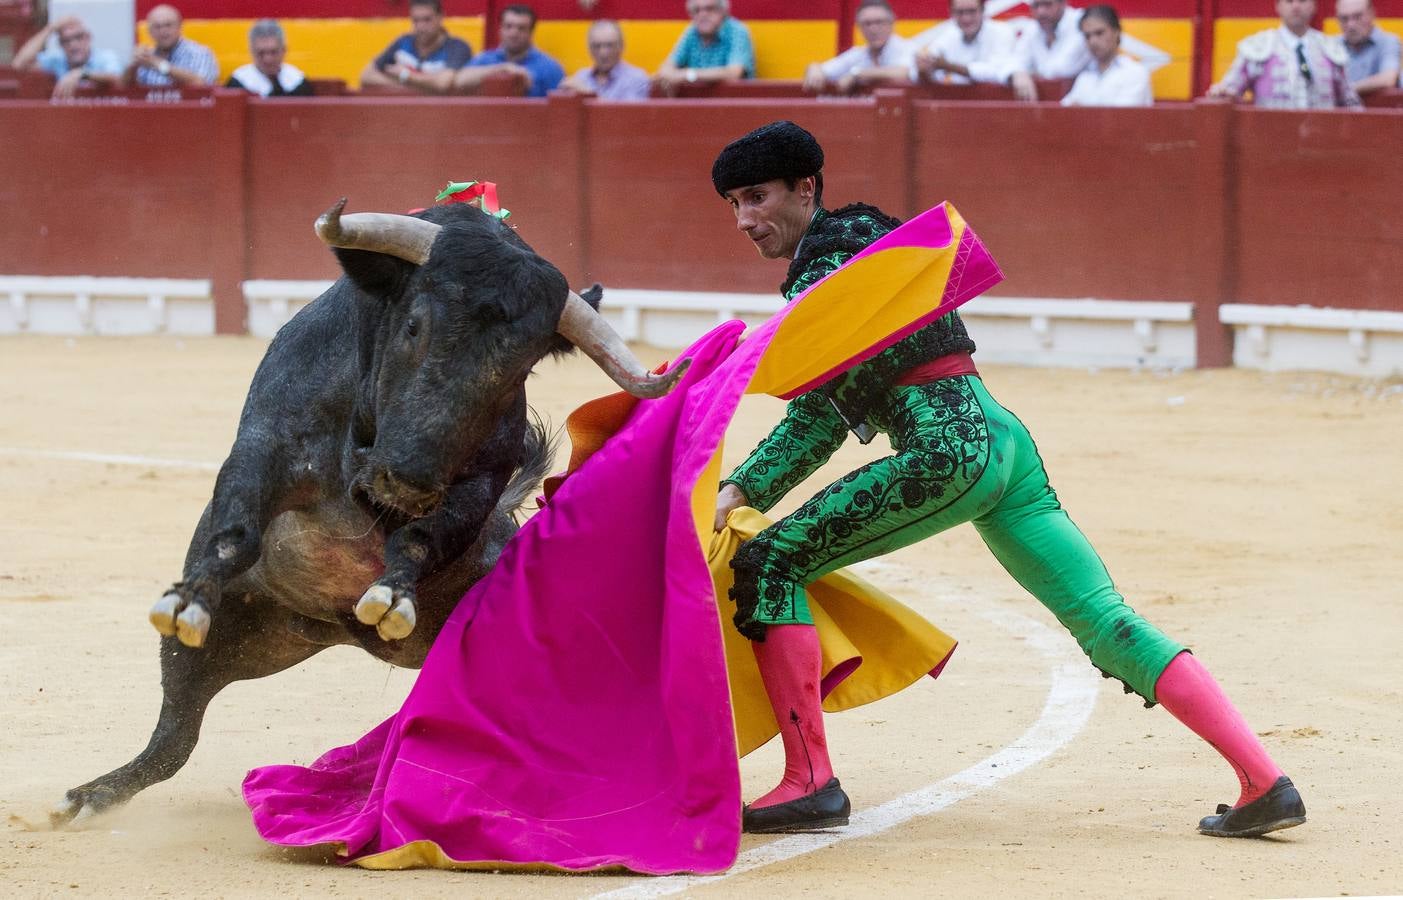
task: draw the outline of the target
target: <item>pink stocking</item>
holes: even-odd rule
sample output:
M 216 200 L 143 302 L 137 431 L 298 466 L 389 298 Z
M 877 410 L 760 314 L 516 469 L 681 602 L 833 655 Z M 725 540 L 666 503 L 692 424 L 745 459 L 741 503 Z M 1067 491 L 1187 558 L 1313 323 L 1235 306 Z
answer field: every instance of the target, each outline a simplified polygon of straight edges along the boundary
M 784 776 L 778 786 L 750 805 L 759 808 L 792 800 L 823 788 L 833 776 L 823 725 L 820 694 L 821 654 L 816 628 L 811 625 L 769 625 L 765 641 L 752 644 L 764 685 L 779 725 L 786 761 Z
M 1210 673 L 1189 652 L 1181 652 L 1165 669 L 1155 684 L 1155 697 L 1173 716 L 1212 746 L 1233 766 L 1241 785 L 1241 794 L 1236 806 L 1241 806 L 1262 796 L 1283 773 L 1270 756 Z

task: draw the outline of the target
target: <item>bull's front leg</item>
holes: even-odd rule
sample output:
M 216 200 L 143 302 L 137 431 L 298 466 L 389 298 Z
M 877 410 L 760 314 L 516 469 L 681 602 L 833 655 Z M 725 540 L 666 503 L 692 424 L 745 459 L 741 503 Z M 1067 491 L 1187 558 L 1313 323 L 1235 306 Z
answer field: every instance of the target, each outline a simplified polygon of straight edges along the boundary
M 183 579 L 172 586 L 153 606 L 148 618 L 160 634 L 175 637 L 183 644 L 194 648 L 203 646 L 221 601 L 223 585 L 252 567 L 260 556 L 262 533 L 273 513 L 280 482 L 273 467 L 270 443 L 260 440 L 247 440 L 241 435 L 219 473 L 212 498 L 191 543 L 185 563 Z
M 387 536 L 385 547 L 385 572 L 365 593 L 355 606 L 355 615 L 362 623 L 375 626 L 380 637 L 385 640 L 402 640 L 413 631 L 417 618 L 415 589 L 421 578 L 433 572 L 442 565 L 457 559 L 473 544 L 505 488 L 510 474 L 509 470 L 484 473 L 452 486 L 440 506 L 430 515 L 411 521 Z

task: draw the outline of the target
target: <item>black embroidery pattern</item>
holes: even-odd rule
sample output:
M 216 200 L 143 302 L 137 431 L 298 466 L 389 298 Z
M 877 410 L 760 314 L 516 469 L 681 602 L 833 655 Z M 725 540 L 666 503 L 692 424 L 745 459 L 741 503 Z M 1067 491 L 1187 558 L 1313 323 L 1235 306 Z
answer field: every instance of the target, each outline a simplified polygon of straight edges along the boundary
M 795 486 L 804 480 L 831 457 L 846 439 L 847 431 L 830 404 L 819 394 L 809 392 L 791 401 L 784 419 L 756 448 L 742 465 L 726 479 L 741 489 L 752 507 L 762 512 L 767 511 Z
M 864 423 L 894 379 L 902 373 L 924 362 L 953 353 L 973 353 L 976 348 L 957 313 L 952 312 L 899 341 L 879 354 L 816 388 L 831 401 L 849 427 L 854 428 Z M 899 225 L 900 221 L 869 205 L 851 204 L 830 213 L 820 209 L 804 238 L 780 291 L 790 301 L 867 246 Z
M 735 622 L 742 635 L 762 641 L 767 622 L 794 620 L 795 594 L 839 559 L 849 558 L 868 544 L 879 548 L 884 538 L 916 521 L 934 515 L 960 498 L 982 475 L 990 453 L 988 423 L 967 378 L 949 378 L 914 388 L 922 398 L 920 411 L 890 403 L 882 410 L 896 453 L 848 473 L 805 502 L 798 510 L 771 526 L 741 547 L 732 560 L 736 580 L 729 596 L 737 603 Z M 780 534 L 785 536 L 786 553 L 775 546 Z

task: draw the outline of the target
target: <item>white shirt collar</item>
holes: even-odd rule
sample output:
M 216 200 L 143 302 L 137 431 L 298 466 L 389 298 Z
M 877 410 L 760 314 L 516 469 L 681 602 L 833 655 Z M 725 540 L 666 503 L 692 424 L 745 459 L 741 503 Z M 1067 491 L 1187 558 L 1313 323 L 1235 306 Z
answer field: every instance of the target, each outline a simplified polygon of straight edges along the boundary
M 1293 33 L 1283 24 L 1279 28 L 1279 32 L 1286 44 L 1287 48 L 1294 52 L 1296 47 L 1304 43 L 1305 39 L 1304 35 L 1298 36 Z

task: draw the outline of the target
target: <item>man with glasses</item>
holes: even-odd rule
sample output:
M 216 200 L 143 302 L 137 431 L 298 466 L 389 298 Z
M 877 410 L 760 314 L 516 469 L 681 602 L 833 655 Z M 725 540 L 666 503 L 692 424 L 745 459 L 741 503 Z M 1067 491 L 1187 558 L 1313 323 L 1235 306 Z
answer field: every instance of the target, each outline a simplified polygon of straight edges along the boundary
M 1277 0 L 1276 7 L 1281 23 L 1279 27 L 1254 34 L 1238 43 L 1236 56 L 1224 78 L 1208 90 L 1208 97 L 1238 100 L 1250 89 L 1256 107 L 1286 109 L 1357 108 L 1363 105 L 1344 72 L 1348 56 L 1340 42 L 1327 39 L 1323 33 L 1309 26 L 1317 8 L 1314 0 Z
M 856 12 L 855 22 L 865 41 L 865 46 L 855 46 L 827 62 L 810 64 L 806 72 L 803 85 L 808 92 L 834 91 L 846 94 L 857 88 L 892 80 L 907 80 L 911 62 L 911 50 L 907 41 L 893 33 L 895 16 L 887 0 L 862 0 Z
M 1007 23 L 985 18 L 985 0 L 949 0 L 950 19 L 916 36 L 910 43 L 919 48 L 915 53 L 911 70 L 911 80 L 923 83 L 933 82 L 962 84 L 974 81 L 1004 81 L 1008 76 L 1000 77 L 1000 68 L 1011 57 L 1017 35 Z
M 91 34 L 84 23 L 75 16 L 67 16 L 45 27 L 27 41 L 14 56 L 11 66 L 18 70 L 43 70 L 58 78 L 53 94 L 56 99 L 70 98 L 82 82 L 116 85 L 120 82 L 123 69 L 121 62 L 113 51 L 105 49 L 93 50 Z M 56 35 L 58 47 L 45 49 L 50 37 Z
M 687 11 L 692 20 L 654 77 L 654 81 L 669 95 L 675 94 L 681 85 L 691 83 L 707 83 L 755 77 L 756 66 L 753 45 L 748 28 L 729 14 L 729 0 L 687 0 Z
M 577 93 L 606 100 L 630 101 L 647 99 L 650 91 L 650 79 L 645 71 L 622 60 L 623 36 L 620 26 L 613 20 L 603 19 L 593 22 L 587 33 L 587 47 L 593 64 L 580 70 L 565 85 Z
M 1348 57 L 1345 67 L 1347 78 L 1357 93 L 1362 94 L 1396 86 L 1399 80 L 1401 51 L 1399 38 L 1376 26 L 1372 0 L 1336 0 L 1336 17 L 1341 30 L 1341 41 Z

